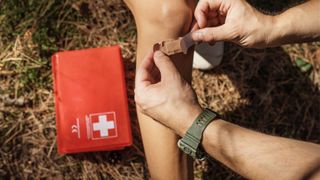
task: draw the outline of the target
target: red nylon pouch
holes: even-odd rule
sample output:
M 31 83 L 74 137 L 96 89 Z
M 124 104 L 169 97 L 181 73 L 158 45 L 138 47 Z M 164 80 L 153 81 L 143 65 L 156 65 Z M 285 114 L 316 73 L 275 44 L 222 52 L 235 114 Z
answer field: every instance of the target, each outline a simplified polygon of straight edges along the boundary
M 71 51 L 56 53 L 52 58 L 52 64 L 54 87 L 56 118 L 57 139 L 58 151 L 60 154 L 84 152 L 117 150 L 132 145 L 132 139 L 126 91 L 123 61 L 120 47 L 114 46 L 108 47 Z

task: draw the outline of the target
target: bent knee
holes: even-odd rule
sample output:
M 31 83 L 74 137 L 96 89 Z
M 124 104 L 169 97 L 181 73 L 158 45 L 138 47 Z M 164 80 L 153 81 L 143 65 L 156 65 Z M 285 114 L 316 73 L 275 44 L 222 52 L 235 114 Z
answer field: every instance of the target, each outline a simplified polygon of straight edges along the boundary
M 154 26 L 159 28 L 163 28 L 163 30 L 168 30 L 173 31 L 171 30 L 179 31 L 183 33 L 187 32 L 190 28 L 192 21 L 194 7 L 194 3 L 187 3 L 183 1 L 178 1 L 166 0 L 164 1 L 156 1 L 152 3 L 149 2 L 145 5 L 133 6 L 132 10 L 136 20 L 137 25 L 140 26 L 146 25 L 150 26 Z

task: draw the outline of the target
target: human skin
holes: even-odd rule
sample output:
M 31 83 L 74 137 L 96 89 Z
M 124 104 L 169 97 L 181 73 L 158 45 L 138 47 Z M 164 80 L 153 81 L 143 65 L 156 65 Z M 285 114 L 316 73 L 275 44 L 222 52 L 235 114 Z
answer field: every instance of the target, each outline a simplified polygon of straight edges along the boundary
M 221 119 L 218 119 L 209 124 L 203 133 L 202 145 L 208 154 L 244 177 L 250 179 L 320 179 L 320 146 L 316 144 L 290 139 L 272 136 L 246 129 Z M 320 33 L 320 27 L 318 11 L 320 0 L 312 0 L 288 10 L 279 15 L 269 16 L 260 13 L 243 0 L 219 0 L 213 1 L 201 0 L 197 6 L 195 14 L 200 29 L 192 33 L 192 38 L 196 41 L 214 42 L 224 40 L 234 42 L 245 47 L 261 48 L 275 46 L 286 43 L 311 41 L 319 39 Z M 177 134 L 182 137 L 202 110 L 190 85 L 180 74 L 170 58 L 159 51 L 154 53 L 150 51 L 142 61 L 137 71 L 136 78 L 135 100 L 141 112 L 150 116 L 155 120 L 170 128 Z
M 191 23 L 190 10 L 190 4 L 185 1 L 163 1 L 159 2 L 143 0 L 128 0 L 127 3 L 135 17 L 138 30 L 138 50 L 137 54 L 138 66 L 136 81 L 135 98 L 137 103 L 140 126 L 150 172 L 153 179 L 185 179 L 187 175 L 186 160 L 176 148 L 177 137 L 169 129 L 182 137 L 201 110 L 193 91 L 189 84 L 190 80 L 191 54 L 174 56 L 169 58 L 160 53 L 154 57 L 153 53 L 148 51 L 154 43 L 167 39 L 176 38 L 185 34 Z M 202 143 L 205 149 L 210 155 L 245 177 L 252 179 L 263 179 L 267 178 L 288 179 L 310 178 L 319 176 L 319 146 L 314 144 L 266 135 L 249 130 L 227 122 L 223 120 L 217 120 L 209 125 L 205 131 Z M 215 42 L 224 40 L 234 42 L 242 46 L 260 48 L 278 45 L 282 43 L 299 42 L 319 38 L 319 27 L 316 20 L 319 1 L 310 1 L 287 11 L 278 16 L 267 16 L 257 11 L 243 0 L 208 1 L 202 0 L 198 5 L 195 14 L 198 23 L 201 29 L 191 34 L 195 41 Z M 158 125 L 150 118 L 144 116 L 144 114 L 152 117 L 165 126 Z M 308 19 L 300 20 L 297 24 L 295 16 L 300 16 Z M 204 13 L 199 16 L 199 7 Z M 142 56 L 148 53 L 146 57 L 142 62 Z M 210 9 L 201 9 L 201 7 L 207 8 L 208 4 Z M 211 1 L 218 4 L 210 4 Z M 277 153 L 267 153 L 277 151 Z
M 251 6 L 244 0 L 200 0 L 197 6 L 194 14 L 200 29 L 196 31 L 192 34 L 193 40 L 199 42 L 203 41 L 203 42 L 230 41 L 244 47 L 259 48 L 272 47 L 287 43 L 306 42 L 320 39 L 320 15 L 319 11 L 320 7 L 320 0 L 311 0 L 287 10 L 279 15 L 266 15 L 258 11 Z
M 268 135 L 253 131 L 233 124 L 221 119 L 217 119 L 210 123 L 204 131 L 201 143 L 204 149 L 209 155 L 244 177 L 250 179 L 320 179 L 320 145 L 296 140 Z M 171 129 L 182 138 L 195 119 L 202 111 L 195 94 L 188 82 L 183 79 L 172 62 L 171 59 L 160 51 L 149 52 L 141 63 L 136 75 L 136 80 L 135 99 L 137 104 L 143 112 Z M 155 77 L 161 77 L 159 80 Z
M 195 0 L 174 0 L 176 1 L 166 0 L 157 1 L 153 0 L 124 0 L 133 14 L 136 22 L 138 38 L 137 51 L 136 59 L 138 68 L 144 55 L 150 50 L 151 50 L 154 44 L 167 39 L 175 39 L 188 33 L 191 25 L 195 4 Z M 181 152 L 176 145 L 178 137 L 172 130 L 153 120 L 149 117 L 141 113 L 137 106 L 137 112 L 144 148 L 149 170 L 152 179 L 188 179 L 193 177 L 192 160 Z M 171 56 L 172 60 L 180 73 L 189 83 L 191 79 L 192 61 L 192 51 L 189 51 L 186 55 L 182 54 Z

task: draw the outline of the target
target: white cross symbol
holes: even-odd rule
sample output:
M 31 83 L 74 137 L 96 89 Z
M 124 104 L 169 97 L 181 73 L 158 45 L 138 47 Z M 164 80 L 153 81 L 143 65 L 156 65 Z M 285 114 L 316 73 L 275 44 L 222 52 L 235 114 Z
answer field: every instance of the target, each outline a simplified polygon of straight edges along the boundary
M 96 131 L 100 131 L 100 136 L 103 137 L 107 137 L 108 135 L 108 131 L 109 129 L 113 129 L 115 128 L 114 123 L 113 121 L 107 121 L 107 116 L 105 115 L 101 115 L 98 117 L 99 121 L 100 122 L 94 123 L 93 124 L 93 130 Z

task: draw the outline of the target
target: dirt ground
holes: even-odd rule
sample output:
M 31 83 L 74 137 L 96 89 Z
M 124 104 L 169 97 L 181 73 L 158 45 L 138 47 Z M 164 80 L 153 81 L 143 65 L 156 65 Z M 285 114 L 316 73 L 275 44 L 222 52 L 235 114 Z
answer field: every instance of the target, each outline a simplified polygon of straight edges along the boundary
M 121 0 L 99 0 L 91 1 L 87 0 L 79 1 L 72 0 L 62 1 L 57 0 L 39 1 L 0 0 L 0 180 L 10 177 L 25 178 L 57 178 L 76 179 L 80 178 L 127 179 L 148 179 L 148 174 L 138 127 L 135 111 L 133 88 L 135 66 L 136 32 L 133 17 Z M 224 118 L 239 125 L 270 134 L 320 143 L 320 48 L 320 42 L 304 44 L 295 44 L 261 50 L 245 49 L 226 42 L 225 53 L 222 64 L 213 70 L 209 71 L 193 70 L 193 84 L 201 105 L 210 107 L 222 114 Z M 57 155 L 54 107 L 50 56 L 55 52 L 60 51 L 102 46 L 120 44 L 125 59 L 126 77 L 134 140 L 134 145 L 121 151 L 76 154 L 76 155 Z M 230 170 L 211 158 L 207 161 L 194 163 L 196 179 L 242 179 Z M 266 12 L 279 12 L 297 2 L 296 0 L 272 1 L 260 1 L 250 0 L 252 4 Z M 297 67 L 297 61 L 303 61 L 313 66 L 310 70 Z

